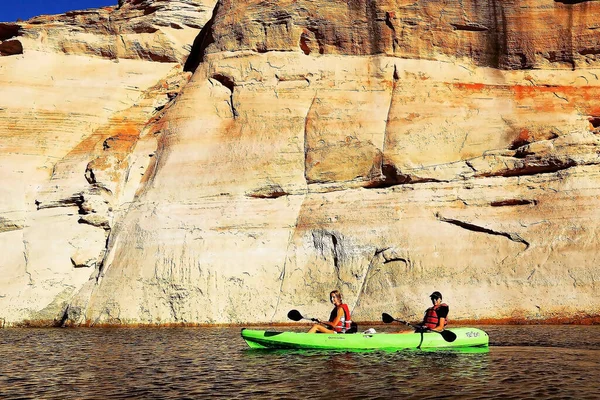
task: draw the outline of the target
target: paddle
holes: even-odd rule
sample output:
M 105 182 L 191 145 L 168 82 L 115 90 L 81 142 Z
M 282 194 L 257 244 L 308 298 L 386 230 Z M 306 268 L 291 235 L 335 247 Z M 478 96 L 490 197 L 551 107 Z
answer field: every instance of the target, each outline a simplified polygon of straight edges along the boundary
M 297 310 L 290 310 L 288 313 L 287 317 L 292 320 L 295 321 L 299 321 L 303 319 L 308 320 L 319 323 L 329 326 L 331 326 L 330 324 L 322 322 L 318 319 L 314 318 L 309 318 L 303 317 L 301 313 Z
M 415 329 L 426 329 L 432 332 L 438 333 L 442 336 L 444 340 L 448 342 L 452 342 L 456 340 L 457 336 L 454 332 L 444 330 L 442 331 L 436 331 L 429 328 L 414 325 L 408 322 L 394 318 L 390 315 L 386 313 L 382 313 L 382 319 L 384 323 L 391 323 L 395 321 L 410 326 Z

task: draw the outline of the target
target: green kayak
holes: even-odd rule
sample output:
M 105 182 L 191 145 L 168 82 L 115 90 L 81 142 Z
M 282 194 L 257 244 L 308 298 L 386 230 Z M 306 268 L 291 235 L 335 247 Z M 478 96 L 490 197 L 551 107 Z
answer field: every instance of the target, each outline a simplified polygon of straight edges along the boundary
M 441 334 L 434 332 L 398 334 L 384 333 L 324 334 L 317 334 L 255 330 L 243 328 L 241 332 L 241 336 L 251 348 L 260 349 L 327 349 L 350 350 L 372 350 L 377 349 L 386 350 L 413 349 L 417 348 L 426 349 L 456 349 L 478 347 L 488 347 L 489 339 L 487 332 L 476 328 L 460 327 L 445 330 L 453 333 L 457 336 L 448 342 Z

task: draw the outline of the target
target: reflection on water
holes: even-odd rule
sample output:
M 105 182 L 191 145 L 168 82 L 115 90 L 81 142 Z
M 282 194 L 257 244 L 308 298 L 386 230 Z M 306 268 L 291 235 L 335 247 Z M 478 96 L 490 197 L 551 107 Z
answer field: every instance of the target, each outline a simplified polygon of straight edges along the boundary
M 518 399 L 560 398 L 595 399 L 600 398 L 600 388 L 597 377 L 600 364 L 600 327 L 556 326 L 513 326 L 509 327 L 481 327 L 490 334 L 490 350 L 483 353 L 405 351 L 393 352 L 335 352 L 304 350 L 250 350 L 239 336 L 239 328 L 88 329 L 0 330 L 0 398 L 45 399 L 162 398 L 249 398 L 322 398 L 332 396 L 363 398 L 376 398 L 404 397 L 421 399 L 448 396 L 466 399 L 493 398 Z M 377 331 L 385 331 L 388 327 L 377 327 Z

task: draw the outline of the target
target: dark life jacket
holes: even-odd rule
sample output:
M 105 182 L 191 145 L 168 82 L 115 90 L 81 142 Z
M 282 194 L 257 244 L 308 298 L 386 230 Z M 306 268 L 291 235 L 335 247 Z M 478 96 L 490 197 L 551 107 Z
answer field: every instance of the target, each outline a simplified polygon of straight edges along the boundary
M 344 315 L 341 319 L 337 326 L 332 328 L 337 332 L 345 332 L 351 328 L 352 324 L 350 313 L 349 309 L 347 305 L 343 303 L 339 306 L 344 310 Z M 337 316 L 337 307 L 334 307 L 330 315 L 329 322 L 333 322 Z
M 422 325 L 428 328 L 432 329 L 437 327 L 439 322 L 439 318 L 437 314 L 437 310 L 442 306 L 449 307 L 444 303 L 439 304 L 441 305 L 431 307 L 426 310 Z M 446 316 L 445 320 L 444 327 L 448 324 L 448 320 Z

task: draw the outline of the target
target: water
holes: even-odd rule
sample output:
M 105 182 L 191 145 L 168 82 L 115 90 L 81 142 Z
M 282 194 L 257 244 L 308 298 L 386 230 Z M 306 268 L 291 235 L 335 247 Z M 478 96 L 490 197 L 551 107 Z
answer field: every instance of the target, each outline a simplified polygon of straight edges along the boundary
M 0 398 L 19 399 L 115 399 L 132 398 L 157 399 L 248 398 L 285 399 L 312 398 L 451 398 L 472 399 L 491 398 L 514 399 L 600 399 L 600 326 L 483 326 L 490 336 L 490 350 L 485 353 L 426 352 L 416 351 L 351 353 L 347 352 L 250 350 L 242 340 L 238 328 L 72 329 L 0 329 Z M 377 331 L 390 331 L 391 326 L 380 326 Z

